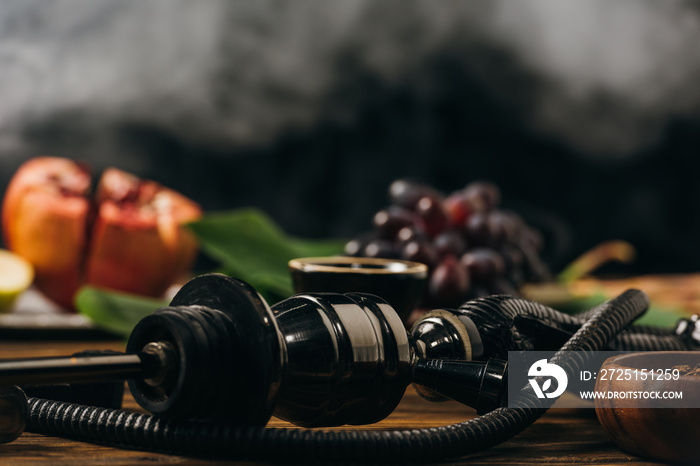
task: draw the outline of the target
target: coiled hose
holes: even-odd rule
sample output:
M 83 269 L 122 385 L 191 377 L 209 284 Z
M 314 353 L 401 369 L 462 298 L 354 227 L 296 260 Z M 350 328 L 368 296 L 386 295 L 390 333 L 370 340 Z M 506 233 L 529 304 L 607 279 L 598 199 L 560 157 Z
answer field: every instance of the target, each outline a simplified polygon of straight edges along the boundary
M 253 458 L 258 460 L 319 462 L 326 461 L 359 462 L 396 462 L 437 461 L 461 456 L 488 448 L 511 438 L 536 421 L 546 410 L 527 385 L 523 389 L 524 399 L 514 408 L 499 408 L 487 414 L 465 422 L 436 428 L 395 431 L 329 431 L 249 427 L 188 421 L 174 421 L 143 414 L 30 398 L 29 431 L 131 448 L 197 456 L 209 456 L 239 459 Z M 648 306 L 648 298 L 640 291 L 630 290 L 596 309 L 589 318 L 550 360 L 562 367 L 570 378 L 582 369 L 588 357 L 586 352 L 602 350 L 626 326 L 642 314 Z
M 464 303 L 456 312 L 469 317 L 477 327 L 484 347 L 484 354 L 490 357 L 506 359 L 509 351 L 556 350 L 590 318 L 598 312 L 600 306 L 583 313 L 575 315 L 566 314 L 536 302 L 504 295 L 481 298 Z M 600 350 L 623 351 L 685 351 L 698 349 L 696 345 L 681 338 L 671 330 L 647 326 L 631 326 L 624 329 Z

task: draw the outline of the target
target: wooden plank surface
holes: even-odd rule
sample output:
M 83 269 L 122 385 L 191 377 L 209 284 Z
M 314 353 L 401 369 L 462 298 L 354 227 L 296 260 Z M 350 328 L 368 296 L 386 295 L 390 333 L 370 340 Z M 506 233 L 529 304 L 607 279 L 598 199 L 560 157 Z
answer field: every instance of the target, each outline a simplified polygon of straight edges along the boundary
M 564 464 L 655 464 L 621 451 L 609 439 L 598 423 L 593 409 L 552 409 L 532 426 L 515 438 L 491 449 L 449 462 L 440 464 L 533 464 L 537 463 Z M 105 465 L 177 464 L 189 465 L 200 464 L 257 464 L 249 462 L 232 463 L 223 461 L 213 461 L 147 452 L 126 450 L 29 433 L 25 433 L 13 443 L 0 446 L 0 465 L 22 465 L 37 464 L 70 465 L 84 464 Z M 460 422 L 477 416 L 474 411 L 455 402 L 431 403 L 419 398 L 410 387 L 397 410 L 382 422 L 360 428 L 371 429 L 394 429 L 431 427 Z M 12 358 L 65 355 L 85 349 L 106 349 L 123 350 L 123 345 L 118 342 L 0 342 L 0 358 Z M 128 409 L 141 411 L 132 398 L 127 395 L 124 406 Z M 287 423 L 273 418 L 269 427 L 291 427 Z

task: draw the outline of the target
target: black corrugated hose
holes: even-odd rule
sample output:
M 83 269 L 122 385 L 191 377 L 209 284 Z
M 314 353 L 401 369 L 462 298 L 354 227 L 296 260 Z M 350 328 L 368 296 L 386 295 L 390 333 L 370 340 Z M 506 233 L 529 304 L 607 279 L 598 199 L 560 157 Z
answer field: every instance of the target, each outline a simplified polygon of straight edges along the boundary
M 533 423 L 546 411 L 527 385 L 523 390 L 525 395 L 516 408 L 499 408 L 487 414 L 465 422 L 436 428 L 395 431 L 328 431 L 305 429 L 283 429 L 236 426 L 190 421 L 172 421 L 148 415 L 31 398 L 28 431 L 130 448 L 151 450 L 184 455 L 277 461 L 330 462 L 402 462 L 437 461 L 461 456 L 488 448 L 511 438 Z M 644 312 L 648 306 L 648 298 L 641 291 L 631 290 L 599 307 L 554 356 L 550 361 L 563 367 L 569 378 L 582 369 L 589 351 L 599 351 L 606 347 L 621 330 Z M 516 309 L 528 301 L 520 300 L 509 303 Z
M 457 312 L 470 318 L 479 330 L 485 354 L 489 357 L 507 359 L 508 351 L 555 350 L 568 339 L 591 317 L 598 311 L 598 307 L 577 315 L 569 315 L 553 309 L 539 303 L 516 297 L 502 295 L 482 298 L 467 302 L 460 307 Z M 600 350 L 623 351 L 683 351 L 699 349 L 696 344 L 684 340 L 672 330 L 648 326 L 629 326 L 624 329 Z M 543 340 L 554 347 L 542 347 Z

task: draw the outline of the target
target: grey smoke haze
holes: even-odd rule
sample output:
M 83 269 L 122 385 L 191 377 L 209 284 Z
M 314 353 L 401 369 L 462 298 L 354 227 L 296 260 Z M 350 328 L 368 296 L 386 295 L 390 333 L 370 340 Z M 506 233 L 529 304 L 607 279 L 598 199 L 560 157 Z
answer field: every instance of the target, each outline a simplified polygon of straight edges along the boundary
M 494 25 L 495 41 L 500 37 L 513 49 L 524 64 L 552 86 L 538 96 L 534 117 L 536 127 L 571 142 L 585 151 L 598 152 L 628 153 L 654 142 L 669 118 L 697 113 L 700 102 L 700 47 L 700 18 L 698 14 L 698 2 L 672 1 L 624 0 L 620 1 L 530 0 L 525 2 L 509 1 L 500 2 Z
M 315 0 L 230 2 L 215 0 L 185 1 L 95 0 L 4 0 L 0 2 L 0 148 L 24 150 L 28 129 L 61 118 L 69 126 L 74 119 L 93 138 L 100 139 L 111 123 L 130 121 L 163 127 L 195 142 L 245 148 L 267 143 L 285 129 L 306 129 L 323 118 L 353 119 L 353 102 L 328 100 L 340 82 L 349 79 L 339 57 L 353 56 L 354 68 L 378 77 L 389 86 L 399 81 L 425 93 L 421 79 L 411 81 L 414 71 L 433 56 L 449 49 L 452 58 L 488 82 L 504 70 L 474 63 L 469 55 L 474 46 L 497 48 L 509 54 L 517 68 L 540 83 L 522 110 L 531 128 L 570 144 L 585 153 L 629 155 L 655 142 L 669 117 L 694 115 L 700 107 L 700 15 L 697 2 L 616 0 L 432 1 Z M 508 80 L 493 79 L 495 90 L 509 97 Z

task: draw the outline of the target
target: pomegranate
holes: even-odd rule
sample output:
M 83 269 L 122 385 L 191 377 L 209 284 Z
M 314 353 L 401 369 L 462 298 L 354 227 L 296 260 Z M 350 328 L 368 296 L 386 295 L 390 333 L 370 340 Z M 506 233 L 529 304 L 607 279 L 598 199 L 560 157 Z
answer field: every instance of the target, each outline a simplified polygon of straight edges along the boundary
M 21 166 L 10 182 L 3 201 L 2 224 L 6 246 L 33 264 L 36 272 L 35 284 L 46 296 L 67 309 L 73 309 L 73 295 L 82 284 L 86 284 L 149 296 L 159 296 L 177 279 L 189 270 L 196 255 L 197 245 L 193 234 L 182 225 L 201 217 L 202 211 L 198 205 L 184 196 L 153 181 L 143 180 L 121 170 L 110 168 L 103 173 L 93 198 L 91 194 L 91 178 L 87 167 L 72 160 L 54 157 L 40 157 L 29 160 Z

